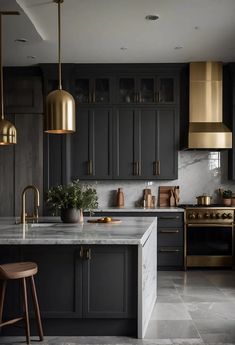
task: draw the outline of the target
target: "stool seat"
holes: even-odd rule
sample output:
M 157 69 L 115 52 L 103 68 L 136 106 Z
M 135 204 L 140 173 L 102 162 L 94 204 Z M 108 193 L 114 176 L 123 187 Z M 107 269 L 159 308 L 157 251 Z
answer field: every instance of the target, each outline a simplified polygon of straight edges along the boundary
M 43 331 L 42 327 L 40 311 L 37 296 L 35 284 L 34 280 L 34 276 L 38 271 L 38 267 L 36 263 L 32 262 L 14 262 L 16 263 L 11 263 L 0 265 L 0 331 L 3 326 L 12 325 L 24 319 L 25 326 L 26 340 L 27 344 L 30 344 L 30 335 L 29 312 L 28 307 L 27 286 L 27 282 L 30 282 L 32 295 L 32 300 L 34 307 L 36 319 L 37 326 L 40 340 L 43 341 Z M 6 287 L 9 280 L 17 280 L 18 278 L 21 283 L 22 287 L 22 298 L 24 314 L 20 316 L 6 321 L 2 321 L 3 313 L 3 309 Z
M 18 263 L 13 263 L 0 265 L 0 279 L 8 280 L 11 279 L 17 279 L 24 278 L 32 276 L 36 274 L 38 270 L 37 264 L 33 262 L 16 262 Z

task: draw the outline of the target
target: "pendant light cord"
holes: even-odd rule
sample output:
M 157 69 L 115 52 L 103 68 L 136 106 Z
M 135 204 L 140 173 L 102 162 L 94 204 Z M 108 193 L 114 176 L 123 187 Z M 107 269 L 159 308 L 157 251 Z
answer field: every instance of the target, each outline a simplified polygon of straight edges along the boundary
M 2 13 L 0 13 L 0 104 L 1 118 L 3 121 L 4 117 L 4 111 L 3 94 L 3 74 L 2 57 Z
M 59 85 L 58 87 L 61 91 L 62 89 L 61 72 L 61 3 L 59 0 L 58 5 L 58 58 L 59 80 Z

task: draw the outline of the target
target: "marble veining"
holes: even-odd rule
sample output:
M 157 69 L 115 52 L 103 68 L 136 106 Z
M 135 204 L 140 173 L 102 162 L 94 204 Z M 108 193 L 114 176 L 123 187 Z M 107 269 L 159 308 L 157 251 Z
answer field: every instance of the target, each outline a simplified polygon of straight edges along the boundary
M 122 223 L 114 224 L 105 223 L 91 224 L 87 222 L 88 218 L 85 218 L 84 223 L 69 224 L 59 223 L 48 224 L 48 218 L 45 218 L 46 222 L 45 226 L 41 226 L 27 224 L 25 226 L 22 224 L 14 224 L 13 219 L 2 218 L 0 222 L 0 244 L 53 244 L 116 244 L 139 245 L 143 245 L 154 227 L 156 228 L 156 217 L 120 217 Z

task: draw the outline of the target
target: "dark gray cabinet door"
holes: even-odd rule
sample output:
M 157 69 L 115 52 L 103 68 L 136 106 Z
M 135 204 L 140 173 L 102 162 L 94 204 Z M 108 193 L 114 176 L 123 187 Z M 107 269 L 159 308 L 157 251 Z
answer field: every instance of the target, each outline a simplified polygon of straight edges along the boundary
M 114 139 L 114 153 L 113 176 L 116 179 L 133 179 L 133 176 L 137 176 L 137 162 L 138 154 L 135 149 L 138 148 L 138 141 L 136 129 L 138 129 L 137 123 L 139 123 L 138 114 L 134 108 L 128 108 L 123 107 L 115 110 L 113 123 L 114 131 L 113 137 Z
M 82 290 L 81 286 L 82 278 L 82 269 L 81 260 L 79 256 L 79 251 L 80 247 L 59 245 L 57 246 L 23 246 L 21 250 L 21 260 L 37 262 L 39 269 L 38 273 L 35 277 L 35 281 L 37 289 L 42 318 L 71 318 L 75 317 L 80 318 L 82 315 Z
M 90 259 L 83 262 L 83 314 L 85 318 L 129 318 L 136 317 L 137 295 L 137 257 L 136 248 L 131 246 L 90 246 Z
M 4 82 L 4 96 L 5 110 L 6 114 L 18 113 L 19 114 L 35 114 L 37 113 L 42 114 L 43 112 L 42 84 L 40 77 L 32 76 L 19 76 L 15 77 L 6 75 Z
M 118 108 L 114 115 L 114 178 L 121 179 L 144 179 L 148 178 L 155 179 L 177 179 L 178 155 L 178 114 L 174 107 L 165 107 L 153 107 Z
M 14 116 L 7 115 L 5 118 L 15 124 L 17 131 L 17 145 L 13 146 L 4 146 L 0 147 L 0 174 L 1 178 L 0 183 L 0 216 L 20 216 L 21 212 L 21 195 L 24 188 L 28 185 L 34 184 L 40 191 L 40 214 L 42 214 L 43 194 L 43 144 L 42 115 L 38 114 L 17 114 Z M 27 211 L 29 213 L 33 211 L 33 199 L 28 198 Z
M 112 177 L 112 109 L 100 107 L 94 108 L 85 108 L 81 107 L 78 111 L 77 118 L 77 131 L 71 136 L 71 178 L 88 179 L 108 179 Z
M 158 121 L 157 126 L 157 161 L 159 162 L 156 170 L 156 177 L 159 179 L 177 179 L 178 175 L 178 145 L 179 140 L 178 119 L 178 114 L 176 108 L 165 108 L 167 107 L 157 110 L 157 117 Z

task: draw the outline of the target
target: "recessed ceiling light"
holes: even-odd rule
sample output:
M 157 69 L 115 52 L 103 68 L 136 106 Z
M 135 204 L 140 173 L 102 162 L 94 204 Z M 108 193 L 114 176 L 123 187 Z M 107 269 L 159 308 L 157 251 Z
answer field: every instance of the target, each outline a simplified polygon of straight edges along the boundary
M 201 28 L 199 26 L 195 26 L 194 28 L 195 30 L 199 30 Z
M 15 42 L 25 43 L 29 41 L 28 40 L 24 38 L 17 38 L 16 40 L 15 38 Z
M 122 46 L 124 47 L 120 47 L 120 49 L 123 51 L 125 51 L 129 48 Z
M 34 55 L 28 55 L 27 58 L 30 59 L 36 59 L 36 56 Z
M 149 21 L 155 21 L 160 18 L 158 17 L 160 16 L 154 15 L 148 15 L 144 17 L 146 18 L 145 19 Z
M 174 49 L 177 50 L 183 49 L 183 47 L 181 46 L 175 46 Z

